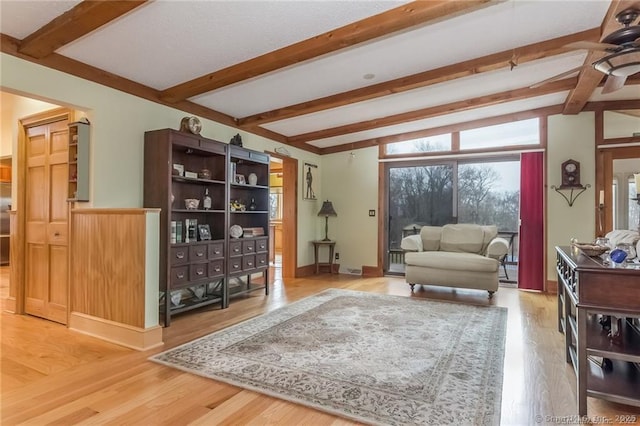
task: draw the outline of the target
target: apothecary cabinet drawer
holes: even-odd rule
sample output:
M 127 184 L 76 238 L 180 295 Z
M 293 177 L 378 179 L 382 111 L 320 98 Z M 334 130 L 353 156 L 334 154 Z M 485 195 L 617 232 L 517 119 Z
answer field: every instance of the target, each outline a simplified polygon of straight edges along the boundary
M 265 253 L 261 254 L 257 254 L 256 257 L 256 267 L 258 267 L 258 268 L 267 266 L 267 254 Z
M 251 254 L 255 253 L 256 249 L 256 246 L 255 241 L 251 240 L 247 240 L 242 242 L 242 253 L 245 254 Z
M 195 281 L 200 279 L 205 278 L 208 276 L 208 263 L 199 263 L 195 264 L 191 264 L 190 267 L 190 279 L 191 281 Z
M 182 266 L 176 267 L 171 268 L 171 278 L 170 280 L 172 285 L 179 285 L 185 283 L 189 280 L 189 265 Z
M 268 243 L 268 239 L 264 238 L 263 238 L 256 240 L 256 252 L 258 253 L 267 251 Z
M 240 241 L 231 241 L 229 244 L 229 251 L 231 256 L 238 255 L 242 254 L 242 242 Z
M 170 253 L 170 263 L 172 266 L 175 265 L 187 264 L 189 261 L 189 252 L 188 247 L 184 246 L 179 247 L 172 247 Z
M 209 259 L 214 260 L 212 259 L 217 259 L 225 257 L 224 256 L 224 243 L 222 242 L 217 242 L 215 243 L 210 243 L 208 249 Z
M 256 261 L 255 255 L 244 255 L 242 259 L 243 266 L 243 270 L 248 270 L 255 269 L 256 265 L 255 261 Z
M 242 263 L 243 257 L 239 257 L 235 258 L 230 258 L 229 263 L 229 272 L 232 273 L 242 271 Z
M 224 275 L 224 262 L 221 258 L 220 260 L 216 260 L 211 262 L 209 262 L 209 277 L 212 277 L 211 278 L 220 276 Z
M 189 258 L 191 262 L 203 260 L 207 260 L 207 245 L 205 244 L 197 244 L 199 245 L 194 245 L 189 247 Z

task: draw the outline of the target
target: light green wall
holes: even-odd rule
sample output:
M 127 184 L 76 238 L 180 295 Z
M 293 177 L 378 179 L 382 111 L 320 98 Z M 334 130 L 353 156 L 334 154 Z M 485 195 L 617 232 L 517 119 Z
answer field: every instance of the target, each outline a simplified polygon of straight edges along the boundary
M 91 150 L 90 154 L 91 180 L 90 202 L 82 207 L 127 208 L 143 207 L 143 157 L 144 131 L 163 128 L 179 128 L 180 119 L 187 114 L 77 77 L 34 64 L 6 54 L 0 54 L 0 85 L 3 89 L 84 111 L 91 124 Z M 298 190 L 298 266 L 313 264 L 313 254 L 308 242 L 316 237 L 317 211 L 312 203 L 302 200 L 302 191 Z M 241 134 L 244 146 L 251 149 L 274 151 L 280 143 L 204 119 L 202 136 L 226 142 L 237 133 Z M 304 161 L 320 164 L 320 156 L 288 146 L 287 150 L 300 161 L 300 167 Z M 11 152 L 16 152 L 17 140 L 14 129 Z M 20 116 L 19 112 L 14 114 L 10 121 L 15 122 Z M 315 191 L 322 195 L 320 184 Z M 321 181 L 321 167 L 318 172 Z
M 556 281 L 555 262 L 555 245 L 569 245 L 570 239 L 574 237 L 581 241 L 592 241 L 595 237 L 595 114 L 591 112 L 586 112 L 576 115 L 560 115 L 550 116 L 548 122 L 547 181 L 547 279 Z M 550 185 L 561 186 L 561 164 L 568 159 L 573 159 L 580 162 L 580 176 L 582 185 L 592 185 L 575 202 L 571 208 L 561 195 L 552 190 Z
M 336 251 L 340 253 L 340 272 L 345 273 L 359 273 L 363 266 L 377 266 L 378 222 L 378 147 L 354 150 L 352 156 L 350 152 L 343 152 L 323 156 L 322 166 L 325 170 L 322 174 L 322 187 L 326 188 L 323 199 L 329 199 L 333 204 L 338 216 L 334 218 L 329 218 L 329 237 L 336 240 Z M 318 218 L 318 237 L 324 238 L 324 218 Z M 376 210 L 376 217 L 368 217 L 368 210 Z M 319 202 L 318 209 L 322 206 Z

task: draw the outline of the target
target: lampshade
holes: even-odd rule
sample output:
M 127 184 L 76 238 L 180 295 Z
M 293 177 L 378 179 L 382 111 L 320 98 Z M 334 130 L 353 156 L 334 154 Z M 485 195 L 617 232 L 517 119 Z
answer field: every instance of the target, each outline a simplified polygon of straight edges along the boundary
M 330 217 L 337 217 L 337 214 L 332 204 L 333 203 L 328 200 L 324 201 L 320 211 L 318 212 L 318 216 Z
M 640 48 L 631 48 L 607 56 L 593 63 L 595 69 L 608 75 L 623 77 L 627 77 L 640 71 Z

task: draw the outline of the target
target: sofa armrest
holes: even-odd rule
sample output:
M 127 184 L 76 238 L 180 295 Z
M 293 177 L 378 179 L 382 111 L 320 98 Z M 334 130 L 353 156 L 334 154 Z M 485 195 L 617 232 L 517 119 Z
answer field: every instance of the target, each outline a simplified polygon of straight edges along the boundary
M 423 251 L 423 246 L 421 237 L 418 233 L 414 235 L 410 235 L 405 237 L 401 240 L 401 248 L 406 251 Z
M 508 253 L 509 247 L 509 243 L 506 239 L 499 237 L 495 237 L 489 244 L 485 256 L 496 259 L 496 260 L 501 261 L 504 256 Z

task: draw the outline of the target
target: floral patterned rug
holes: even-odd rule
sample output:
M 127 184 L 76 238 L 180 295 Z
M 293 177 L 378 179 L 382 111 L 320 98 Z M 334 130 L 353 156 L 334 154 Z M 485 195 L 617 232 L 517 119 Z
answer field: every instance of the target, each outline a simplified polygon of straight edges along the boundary
M 470 305 L 335 289 L 331 289 L 154 356 L 151 360 L 173 367 L 366 423 L 392 425 L 456 424 L 481 425 L 499 424 L 500 416 L 507 309 L 498 307 Z

